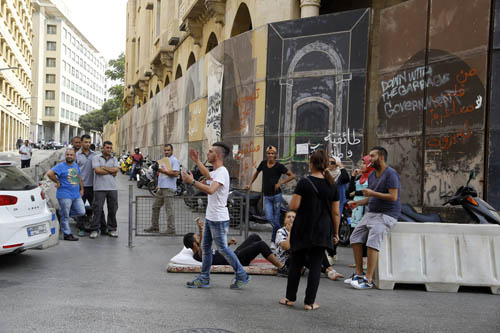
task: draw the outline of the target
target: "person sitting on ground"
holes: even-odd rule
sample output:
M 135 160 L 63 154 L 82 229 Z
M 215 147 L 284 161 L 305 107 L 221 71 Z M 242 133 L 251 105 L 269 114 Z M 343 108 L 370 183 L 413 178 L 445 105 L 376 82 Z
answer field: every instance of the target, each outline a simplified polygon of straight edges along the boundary
M 276 255 L 280 261 L 288 267 L 290 263 L 289 259 L 290 255 L 290 232 L 296 215 L 296 211 L 288 211 L 285 216 L 284 221 L 284 227 L 280 228 L 277 232 L 275 243 L 276 251 Z M 343 278 L 344 276 L 336 271 L 333 267 L 329 262 L 325 253 L 322 262 L 321 271 L 331 280 L 335 281 L 339 278 Z M 308 267 L 307 263 L 305 266 Z
M 267 244 L 256 234 L 251 234 L 234 252 L 243 266 L 248 266 L 252 260 L 256 258 L 260 254 L 271 263 L 278 268 L 278 276 L 287 276 L 288 272 L 287 268 L 284 263 L 280 262 L 275 254 L 271 250 Z M 183 240 L 184 246 L 193 250 L 193 258 L 202 263 L 202 248 L 200 243 L 202 239 L 202 235 L 204 226 L 204 222 L 199 218 L 196 220 L 199 230 L 199 234 L 191 233 L 185 234 Z M 229 265 L 228 261 L 225 258 L 219 251 L 215 250 L 213 254 L 212 265 Z M 228 245 L 237 245 L 237 240 L 233 238 L 228 241 Z

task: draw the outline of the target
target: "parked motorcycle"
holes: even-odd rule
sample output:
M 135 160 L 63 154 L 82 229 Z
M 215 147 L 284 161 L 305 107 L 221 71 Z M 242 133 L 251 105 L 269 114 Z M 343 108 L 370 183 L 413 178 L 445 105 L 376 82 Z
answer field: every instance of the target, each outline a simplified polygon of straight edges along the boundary
M 138 188 L 142 188 L 144 186 L 148 188 L 150 183 L 154 182 L 155 175 L 155 171 L 153 169 L 153 164 L 157 162 L 146 159 L 142 165 L 141 167 L 136 167 L 137 173 L 136 171 L 137 185 Z
M 194 209 L 198 209 L 202 210 L 206 208 L 207 202 L 207 194 L 199 190 L 195 187 L 189 184 L 185 184 L 185 192 L 186 196 L 184 199 L 185 204 L 190 208 Z M 205 178 L 197 166 L 195 166 L 191 171 L 195 181 L 204 182 Z M 213 171 L 213 166 L 206 166 L 209 171 Z
M 120 170 L 122 174 L 129 174 L 132 168 L 132 157 L 129 155 L 125 157 L 122 157 L 122 160 L 120 166 Z
M 469 185 L 471 180 L 475 178 L 476 174 L 474 170 L 469 173 L 469 178 L 465 186 L 460 186 L 453 197 L 446 201 L 442 206 L 449 204 L 453 206 L 461 205 L 472 219 L 474 223 L 481 224 L 500 224 L 500 216 L 495 209 L 485 201 L 478 197 L 477 191 L 473 187 Z
M 353 230 L 351 226 L 352 210 L 348 204 L 347 201 L 344 206 L 342 215 L 340 220 L 339 233 L 339 244 L 344 246 L 349 245 L 350 241 L 350 237 Z

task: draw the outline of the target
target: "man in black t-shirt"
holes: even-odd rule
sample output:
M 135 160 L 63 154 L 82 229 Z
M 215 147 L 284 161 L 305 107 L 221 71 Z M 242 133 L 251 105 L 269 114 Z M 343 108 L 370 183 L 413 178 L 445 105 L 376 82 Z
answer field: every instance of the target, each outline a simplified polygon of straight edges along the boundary
M 245 188 L 246 190 L 250 189 L 253 183 L 261 171 L 263 172 L 262 189 L 264 197 L 264 209 L 267 221 L 268 220 L 273 228 L 271 241 L 274 245 L 277 230 L 281 227 L 280 222 L 280 212 L 282 200 L 282 195 L 280 186 L 291 181 L 296 177 L 294 173 L 289 170 L 282 164 L 276 161 L 277 153 L 277 149 L 273 146 L 269 146 L 266 151 L 267 160 L 263 160 L 258 167 L 256 172 L 254 173 L 250 182 Z M 288 177 L 281 181 L 280 178 L 285 173 Z

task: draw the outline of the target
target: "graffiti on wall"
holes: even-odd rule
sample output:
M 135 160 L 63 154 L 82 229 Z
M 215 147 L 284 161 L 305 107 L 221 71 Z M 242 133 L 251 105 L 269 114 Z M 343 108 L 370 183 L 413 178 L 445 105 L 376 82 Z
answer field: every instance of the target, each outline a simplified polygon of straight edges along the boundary
M 275 145 L 278 149 L 279 159 L 300 176 L 308 172 L 307 155 L 296 154 L 296 145 L 305 144 L 326 149 L 331 155 L 335 155 L 346 161 L 357 162 L 361 157 L 363 146 L 363 136 L 369 21 L 369 10 L 357 10 L 295 21 L 290 21 L 270 24 L 268 42 L 268 60 L 266 104 L 265 143 Z
M 390 27 L 381 24 L 381 65 L 379 69 L 379 98 L 377 109 L 379 123 L 377 133 L 380 143 L 389 149 L 389 164 L 397 169 L 402 179 L 402 200 L 412 204 L 427 206 L 441 206 L 445 198 L 455 192 L 458 187 L 466 182 L 469 172 L 476 169 L 480 176 L 472 183 L 481 195 L 483 189 L 480 181 L 483 176 L 484 160 L 485 105 L 486 95 L 484 86 L 487 60 L 487 29 L 473 34 L 462 26 L 459 17 L 451 19 L 455 12 L 449 12 L 448 1 L 436 2 L 425 0 L 411 0 L 403 4 L 383 10 L 381 22 L 391 22 Z M 461 3 L 457 11 L 469 13 L 469 19 L 488 22 L 489 12 L 489 2 L 482 0 L 474 3 Z M 464 33 L 464 39 L 451 39 L 447 36 L 452 32 L 456 35 L 458 30 Z M 438 18 L 447 13 L 449 20 L 443 22 Z M 421 29 L 430 24 L 428 35 Z M 397 47 L 402 41 L 408 41 L 403 48 Z M 409 26 L 408 16 L 414 21 Z M 417 37 L 408 39 L 409 35 Z M 439 49 L 432 46 L 439 45 Z
M 222 87 L 224 67 L 212 54 L 207 54 L 208 65 L 207 87 L 208 93 L 208 103 L 206 119 L 205 135 L 208 142 L 216 142 L 221 140 L 222 95 Z

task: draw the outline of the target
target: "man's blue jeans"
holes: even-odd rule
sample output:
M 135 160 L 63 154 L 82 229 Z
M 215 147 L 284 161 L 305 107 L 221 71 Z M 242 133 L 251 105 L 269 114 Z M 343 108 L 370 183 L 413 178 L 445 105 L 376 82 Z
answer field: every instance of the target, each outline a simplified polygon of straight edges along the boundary
M 275 241 L 277 230 L 281 228 L 280 221 L 280 213 L 282 201 L 282 193 L 279 193 L 273 196 L 264 196 L 264 208 L 266 219 L 269 221 L 273 228 L 271 242 Z
M 130 172 L 130 176 L 129 179 L 131 180 L 135 178 L 135 174 L 136 164 L 133 164 Z
M 210 270 L 212 263 L 213 254 L 212 253 L 212 242 L 214 241 L 219 251 L 233 268 L 237 279 L 242 280 L 246 280 L 248 277 L 239 260 L 233 251 L 229 247 L 227 244 L 227 235 L 229 228 L 229 221 L 211 221 L 206 219 L 203 232 L 202 247 L 202 270 L 199 278 L 204 281 L 210 281 Z
M 68 199 L 60 198 L 58 199 L 60 207 L 59 211 L 60 221 L 60 225 L 62 230 L 65 235 L 68 235 L 72 233 L 69 225 L 69 217 L 75 217 L 82 216 L 86 213 L 84 204 L 82 198 L 72 199 Z

